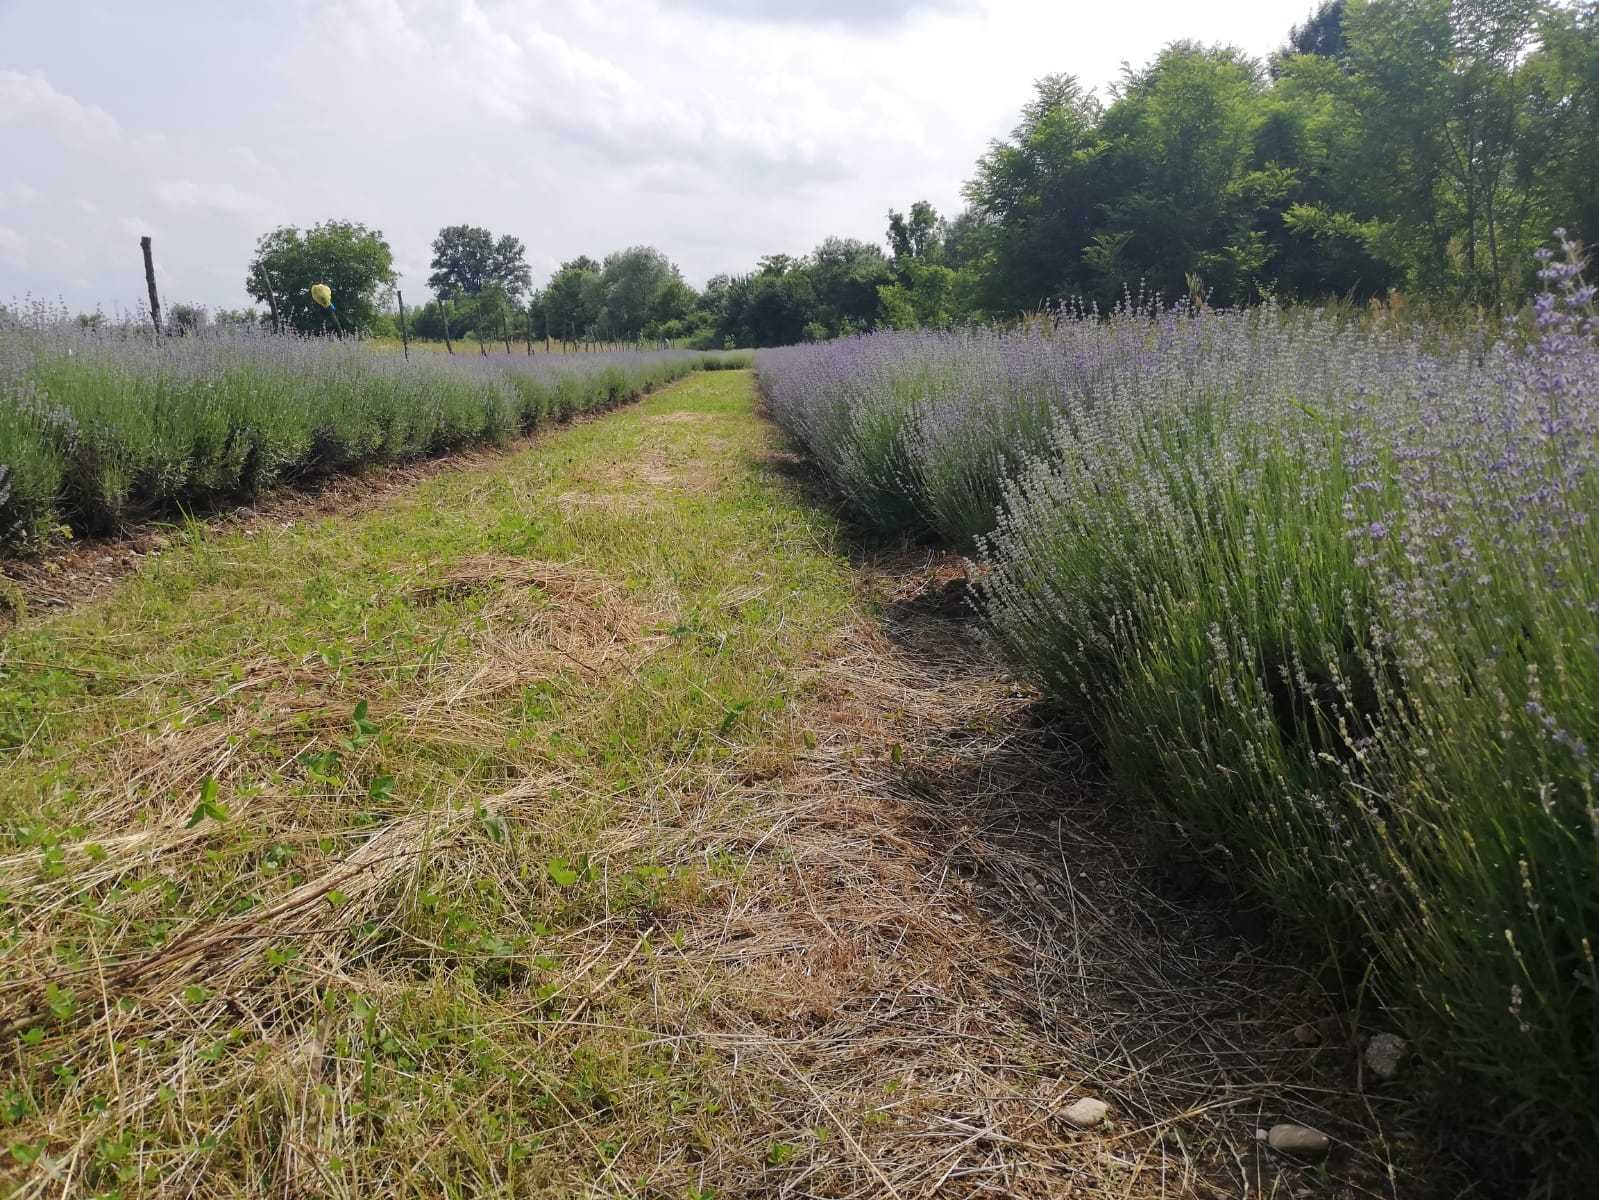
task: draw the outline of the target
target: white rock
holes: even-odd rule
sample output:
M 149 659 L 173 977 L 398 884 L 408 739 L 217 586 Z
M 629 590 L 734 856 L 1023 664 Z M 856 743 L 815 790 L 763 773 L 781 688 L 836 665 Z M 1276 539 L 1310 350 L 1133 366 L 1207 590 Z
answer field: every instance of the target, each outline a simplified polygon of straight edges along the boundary
M 1391 1080 L 1398 1075 L 1408 1052 L 1408 1046 L 1405 1040 L 1391 1033 L 1379 1033 L 1371 1038 L 1365 1051 L 1365 1062 L 1374 1074 L 1384 1080 Z
M 1109 1105 L 1103 1101 L 1093 1098 L 1083 1098 L 1076 1101 L 1065 1110 L 1063 1115 L 1068 1122 L 1079 1129 L 1088 1129 L 1100 1124 L 1108 1115 Z
M 1309 1158 L 1325 1155 L 1330 1146 L 1330 1138 L 1325 1134 L 1312 1128 L 1289 1123 L 1280 1123 L 1272 1127 L 1267 1137 L 1268 1146 L 1279 1152 Z

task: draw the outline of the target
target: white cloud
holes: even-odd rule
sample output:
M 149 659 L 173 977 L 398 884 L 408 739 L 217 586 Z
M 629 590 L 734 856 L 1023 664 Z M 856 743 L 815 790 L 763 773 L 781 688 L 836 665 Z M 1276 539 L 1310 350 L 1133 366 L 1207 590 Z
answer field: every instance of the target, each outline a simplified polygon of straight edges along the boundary
M 42 74 L 0 69 L 0 124 L 25 124 L 82 142 L 102 142 L 117 137 L 118 125 L 114 118 L 102 109 L 84 104 L 54 88 Z
M 180 210 L 206 210 L 229 215 L 256 216 L 270 211 L 270 204 L 262 198 L 242 190 L 227 182 L 204 184 L 187 178 L 162 180 L 155 186 L 156 196 L 168 207 Z
M 971 12 L 979 8 L 974 0 L 670 0 L 664 8 L 701 12 L 759 25 L 767 24 L 833 25 L 874 30 L 889 28 L 928 12 Z
M 24 182 L 18 181 L 6 187 L 0 187 L 0 206 L 11 207 L 19 207 L 33 203 L 38 199 L 40 194 L 37 189 Z
M 6 261 L 20 265 L 26 257 L 27 247 L 26 239 L 18 231 L 0 224 L 0 261 Z

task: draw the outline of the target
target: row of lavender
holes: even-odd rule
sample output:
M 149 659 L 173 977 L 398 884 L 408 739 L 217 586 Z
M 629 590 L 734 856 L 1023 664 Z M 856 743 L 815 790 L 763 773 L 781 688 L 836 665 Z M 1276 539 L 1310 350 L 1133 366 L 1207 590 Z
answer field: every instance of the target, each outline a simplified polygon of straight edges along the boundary
M 89 330 L 46 314 L 0 320 L 0 553 L 25 549 L 59 526 L 102 532 L 135 517 L 249 496 L 279 481 L 349 471 L 371 463 L 403 461 L 483 441 L 502 441 L 544 422 L 617 403 L 696 369 L 749 365 L 746 357 L 678 352 L 406 359 L 356 343 L 243 332 L 164 338 L 125 328 Z
M 1244 876 L 1344 960 L 1369 958 L 1389 1007 L 1441 1064 L 1494 1093 L 1508 1132 L 1544 1137 L 1543 1162 L 1593 1167 L 1599 1128 L 1599 810 L 1593 747 L 1599 744 L 1599 354 L 1590 289 L 1571 245 L 1545 262 L 1534 337 L 1464 340 L 1442 350 L 1409 336 L 1366 332 L 1323 312 L 1134 311 L 1008 332 L 898 333 L 760 353 L 756 363 L 771 412 L 827 469 L 865 521 L 895 529 L 927 528 L 970 551 L 975 594 L 985 626 L 1010 658 L 1097 733 L 1130 792 L 1164 802 L 1220 872 Z

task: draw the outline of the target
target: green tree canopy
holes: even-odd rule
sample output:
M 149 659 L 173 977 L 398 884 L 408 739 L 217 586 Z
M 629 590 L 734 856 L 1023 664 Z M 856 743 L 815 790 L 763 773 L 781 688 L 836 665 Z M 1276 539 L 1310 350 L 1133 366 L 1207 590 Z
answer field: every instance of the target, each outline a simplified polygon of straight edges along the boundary
M 318 282 L 330 286 L 339 318 L 345 328 L 369 328 L 395 280 L 391 251 L 381 232 L 358 222 L 331 220 L 304 230 L 285 225 L 260 237 L 245 280 L 247 294 L 262 304 L 268 303 L 267 279 L 274 294 L 279 318 L 287 327 L 302 333 L 325 332 L 329 327 L 327 314 L 310 299 L 309 287 Z
M 1385 296 L 1392 288 L 1490 308 L 1519 303 L 1529 285 L 1531 250 L 1562 224 L 1591 244 L 1599 233 L 1599 0 L 1307 0 L 1308 18 L 1288 31 L 1283 47 L 1264 63 L 1233 47 L 1174 42 L 1143 67 L 1129 68 L 1103 102 L 1068 74 L 1040 78 L 1010 135 L 988 147 L 965 188 L 966 210 L 945 221 L 925 199 L 889 213 L 885 246 L 831 237 L 807 255 L 768 254 L 746 275 L 717 277 L 697 296 L 666 257 L 648 246 L 564 264 L 537 299 L 534 322 L 558 337 L 698 336 L 715 343 L 766 345 L 896 325 L 945 326 L 970 319 L 1005 319 L 1073 298 L 1108 304 L 1130 289 L 1172 300 L 1197 290 L 1214 302 Z M 461 295 L 461 320 L 499 245 L 485 229 L 447 229 L 461 255 L 448 281 Z
M 693 294 L 684 281 L 678 268 L 660 250 L 647 246 L 635 246 L 606 256 L 598 281 L 599 304 L 596 322 L 601 337 L 620 340 L 632 340 L 644 335 L 646 330 L 687 316 L 693 307 Z
M 1081 290 L 1082 262 L 1103 222 L 1102 205 L 1109 181 L 1099 163 L 1106 146 L 1099 129 L 1101 104 L 1070 75 L 1052 75 L 1035 83 L 1035 94 L 1008 140 L 995 143 L 979 161 L 973 178 L 966 186 L 967 198 L 977 216 L 975 253 L 982 259 L 981 307 L 999 314 L 1028 311 Z
M 723 344 L 746 347 L 784 345 L 806 340 L 808 326 L 815 321 L 815 299 L 809 273 L 801 269 L 764 270 L 730 279 L 723 290 L 715 327 L 717 339 Z
M 897 267 L 910 260 L 922 262 L 936 262 L 941 258 L 946 226 L 928 200 L 914 202 L 907 215 L 891 209 L 888 216 L 888 239 L 892 256 Z
M 1348 44 L 1344 28 L 1346 0 L 1324 0 L 1305 22 L 1291 29 L 1284 55 L 1312 55 L 1337 59 L 1346 53 Z
M 562 264 L 543 291 L 543 313 L 549 335 L 569 340 L 591 336 L 598 321 L 600 296 L 599 292 L 600 264 L 588 256 L 580 256 Z
M 1104 234 L 1120 240 L 1115 265 L 1090 257 L 1096 293 L 1106 299 L 1131 282 L 1143 282 L 1169 297 L 1188 291 L 1197 278 L 1227 303 L 1251 299 L 1268 263 L 1267 241 L 1256 225 L 1261 215 L 1283 199 L 1294 178 L 1290 169 L 1255 161 L 1256 135 L 1264 116 L 1265 79 L 1259 65 L 1233 48 L 1209 48 L 1174 42 L 1143 70 L 1129 72 L 1100 126 L 1107 148 Z
M 886 256 L 878 246 L 850 238 L 832 237 L 825 240 L 812 252 L 804 269 L 808 272 L 816 307 L 811 323 L 819 327 L 819 336 L 830 337 L 873 329 L 879 324 L 881 315 L 879 289 L 894 282 L 894 274 Z
M 511 235 L 496 237 L 487 229 L 463 224 L 442 228 L 434 240 L 429 286 L 440 299 L 455 295 L 476 296 L 492 285 L 498 285 L 512 302 L 517 301 L 531 289 L 531 271 L 525 260 L 526 250 L 521 240 Z

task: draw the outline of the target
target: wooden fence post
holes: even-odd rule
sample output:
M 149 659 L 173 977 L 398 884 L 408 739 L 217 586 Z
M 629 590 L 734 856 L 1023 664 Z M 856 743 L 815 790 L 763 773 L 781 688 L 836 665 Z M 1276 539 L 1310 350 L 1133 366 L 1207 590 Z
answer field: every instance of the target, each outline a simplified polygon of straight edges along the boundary
M 281 325 L 275 301 L 275 296 L 268 272 L 263 264 L 257 268 L 267 296 L 270 313 L 275 334 L 281 334 Z
M 400 328 L 402 339 L 402 348 L 404 357 L 408 362 L 408 337 L 406 327 L 406 318 L 403 294 L 398 288 L 396 293 L 399 306 Z
M 153 263 L 151 236 L 141 236 L 140 242 L 151 309 L 151 317 L 155 331 L 159 336 L 162 332 L 161 312 Z

